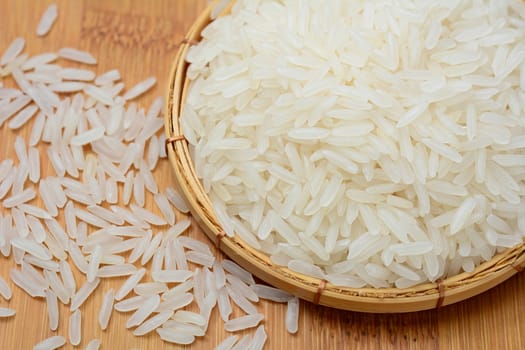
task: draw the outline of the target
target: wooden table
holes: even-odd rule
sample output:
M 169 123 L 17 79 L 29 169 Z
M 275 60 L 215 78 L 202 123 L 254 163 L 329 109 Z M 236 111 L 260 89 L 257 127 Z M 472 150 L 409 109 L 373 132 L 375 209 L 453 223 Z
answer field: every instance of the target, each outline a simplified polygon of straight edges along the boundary
M 290 336 L 284 329 L 285 306 L 262 301 L 258 307 L 266 316 L 265 324 L 269 338 L 266 349 L 406 349 L 525 349 L 525 274 L 520 274 L 496 288 L 470 300 L 437 310 L 407 314 L 382 315 L 347 312 L 302 303 L 299 332 Z M 89 51 L 99 59 L 96 70 L 100 73 L 113 68 L 119 68 L 128 87 L 153 74 L 159 79 L 154 91 L 140 100 L 146 107 L 157 95 L 163 95 L 167 84 L 169 67 L 184 33 L 206 4 L 206 0 L 58 0 L 59 18 L 48 36 L 40 38 L 35 35 L 35 29 L 41 14 L 52 1 L 46 0 L 0 0 L 0 54 L 16 36 L 22 36 L 27 39 L 26 52 L 32 54 L 55 50 L 67 46 Z M 9 303 L 0 299 L 0 307 L 10 306 L 18 311 L 16 317 L 0 321 L 0 350 L 29 349 L 40 340 L 56 334 L 67 336 L 67 322 L 68 308 L 61 305 L 60 329 L 56 332 L 49 331 L 45 303 L 41 300 L 31 299 L 9 281 L 15 294 Z M 95 296 L 82 305 L 83 321 L 83 339 L 81 349 L 94 337 L 102 340 L 102 349 L 175 349 L 179 347 L 163 343 L 155 333 L 145 337 L 135 337 L 124 327 L 127 315 L 114 313 L 107 331 L 101 331 L 96 321 L 103 293 L 112 287 L 117 289 L 122 280 L 103 281 Z M 199 339 L 188 349 L 211 349 L 230 334 L 223 331 L 218 312 L 214 311 L 208 332 L 205 337 Z M 0 159 L 14 156 L 13 142 L 16 135 L 4 125 L 0 130 Z M 165 160 L 157 169 L 156 176 L 163 186 L 173 185 L 170 166 Z M 7 279 L 9 269 L 15 265 L 13 260 L 0 257 L 0 275 Z M 191 234 L 205 240 L 204 236 L 194 224 Z M 23 128 L 18 133 L 27 137 L 30 128 Z M 45 174 L 50 166 L 44 162 L 42 169 Z

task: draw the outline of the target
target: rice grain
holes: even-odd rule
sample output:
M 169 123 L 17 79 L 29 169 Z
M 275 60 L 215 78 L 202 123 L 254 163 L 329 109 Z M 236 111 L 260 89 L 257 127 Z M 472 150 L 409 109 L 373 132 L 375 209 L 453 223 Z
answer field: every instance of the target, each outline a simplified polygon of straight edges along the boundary
M 40 342 L 33 347 L 33 350 L 52 350 L 60 348 L 66 344 L 66 339 L 62 336 L 52 336 Z
M 104 296 L 102 301 L 102 305 L 98 315 L 98 321 L 100 326 L 102 330 L 104 330 L 108 327 L 109 321 L 110 320 L 113 308 L 114 298 L 114 290 L 110 289 Z
M 69 335 L 69 340 L 72 345 L 75 346 L 79 345 L 81 340 L 81 312 L 78 308 L 70 315 L 69 322 L 69 329 L 68 327 Z
M 56 4 L 50 4 L 43 14 L 39 22 L 36 30 L 36 34 L 39 36 L 45 36 L 50 30 L 56 20 L 58 16 L 58 12 Z

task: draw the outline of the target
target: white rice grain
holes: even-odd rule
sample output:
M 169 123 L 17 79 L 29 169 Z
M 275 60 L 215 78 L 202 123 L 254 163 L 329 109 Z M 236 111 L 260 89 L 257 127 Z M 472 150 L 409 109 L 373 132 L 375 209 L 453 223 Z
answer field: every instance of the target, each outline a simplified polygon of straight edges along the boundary
M 43 14 L 39 22 L 36 30 L 36 34 L 39 36 L 43 36 L 47 35 L 56 20 L 58 16 L 58 12 L 56 4 L 50 4 Z
M 135 177 L 133 184 L 133 194 L 134 198 L 138 205 L 142 207 L 145 203 L 144 194 L 144 180 L 141 172 L 138 172 Z
M 262 325 L 257 328 L 257 329 L 255 333 L 251 344 L 250 345 L 250 349 L 253 350 L 261 350 L 263 349 L 267 339 L 267 335 L 266 333 L 263 325 Z
M 96 59 L 89 53 L 87 52 L 72 48 L 63 48 L 58 51 L 58 53 L 59 57 L 73 61 L 92 65 L 97 63 Z
M 144 302 L 135 312 L 128 320 L 126 324 L 126 328 L 130 328 L 139 325 L 159 306 L 160 302 L 160 298 L 158 295 L 154 295 L 145 300 Z
M 97 277 L 102 278 L 110 278 L 117 277 L 128 276 L 132 274 L 137 270 L 135 266 L 131 264 L 119 264 L 117 265 L 111 265 L 100 267 L 97 274 Z M 136 244 L 136 242 L 132 242 L 135 244 Z
M 152 276 L 153 280 L 157 282 L 174 283 L 180 283 L 185 281 L 193 275 L 193 272 L 188 270 L 162 270 L 160 271 L 153 271 Z
M 183 213 L 187 213 L 189 212 L 189 208 L 187 204 L 181 196 L 172 188 L 168 187 L 165 194 L 167 198 L 173 205 L 177 210 Z
M 80 307 L 87 299 L 99 285 L 100 281 L 97 277 L 94 281 L 90 282 L 86 282 L 77 292 L 71 299 L 70 311 L 74 311 Z
M 177 321 L 170 319 L 163 325 L 162 329 L 185 334 L 189 334 L 198 337 L 205 336 L 205 331 L 202 326 L 198 326 L 190 323 L 185 323 Z
M 9 286 L 6 282 L 1 276 L 0 278 L 0 294 L 4 299 L 8 301 L 10 300 L 12 296 L 12 292 Z
M 52 336 L 40 342 L 33 347 L 33 350 L 52 350 L 57 349 L 65 345 L 66 343 L 66 339 L 62 336 Z
M 242 338 L 241 338 L 233 348 L 230 349 L 232 350 L 240 350 L 248 348 L 252 341 L 252 336 L 250 335 L 246 335 Z
M 140 82 L 125 93 L 123 97 L 126 100 L 131 100 L 141 95 L 146 92 L 154 86 L 156 82 L 156 78 L 152 77 Z
M 146 269 L 142 268 L 138 270 L 135 273 L 129 277 L 116 293 L 115 296 L 115 300 L 119 301 L 123 299 L 138 283 L 143 277 L 146 273 Z
M 256 327 L 265 317 L 261 314 L 251 314 L 253 315 L 242 316 L 225 322 L 224 327 L 226 331 L 230 332 L 234 332 L 251 328 Z
M 167 224 L 166 220 L 155 214 L 147 209 L 141 207 L 131 203 L 130 207 L 133 213 L 142 220 L 156 226 L 162 226 Z
M 210 268 L 212 267 L 215 260 L 215 258 L 213 255 L 196 251 L 189 251 L 185 253 L 187 261 L 203 266 Z
M 109 94 L 104 90 L 94 85 L 93 85 L 88 84 L 84 85 L 83 91 L 92 98 L 97 101 L 98 101 L 107 106 L 110 106 L 114 104 L 114 101 L 111 95 Z
M 151 259 L 162 242 L 163 236 L 162 232 L 159 232 L 154 236 L 142 255 L 141 261 L 141 265 L 144 265 L 148 263 L 150 259 Z
M 101 345 L 101 341 L 98 339 L 93 339 L 87 344 L 86 349 L 87 350 L 99 350 Z
M 66 80 L 81 81 L 90 81 L 94 79 L 96 74 L 92 71 L 83 69 L 71 68 L 64 68 L 59 71 L 57 75 L 62 79 Z
M 115 304 L 114 306 L 115 310 L 119 311 L 120 312 L 126 312 L 133 311 L 139 308 L 144 302 L 148 297 L 149 296 L 136 296 L 121 301 Z
M 176 312 L 172 318 L 175 322 L 176 321 L 183 323 L 190 323 L 199 326 L 204 326 L 206 322 L 205 318 L 204 318 L 199 314 L 189 311 L 184 310 L 180 310 Z
M 25 46 L 25 41 L 23 38 L 19 37 L 15 39 L 14 39 L 4 53 L 0 59 L 0 65 L 5 65 L 13 61 L 23 50 Z
M 237 292 L 242 295 L 249 300 L 253 302 L 258 302 L 259 300 L 258 296 L 253 289 L 238 278 L 237 277 L 233 275 L 227 274 L 226 277 L 227 281 L 231 284 L 232 288 Z
M 12 268 L 9 272 L 10 277 L 13 282 L 14 283 L 23 290 L 29 295 L 34 298 L 37 297 L 45 297 L 45 293 L 44 289 L 40 285 L 36 284 L 30 279 L 20 271 Z
M 103 127 L 97 127 L 99 128 L 94 128 L 81 134 L 79 134 L 75 136 L 71 139 L 71 144 L 77 146 L 82 146 L 88 144 L 97 140 L 103 137 L 105 131 Z
M 235 335 L 233 335 L 228 337 L 220 343 L 213 349 L 216 350 L 230 350 L 237 341 L 239 338 L 239 336 Z
M 59 317 L 58 300 L 56 295 L 53 291 L 49 290 L 46 290 L 45 295 L 46 293 L 46 300 L 48 317 L 50 329 L 53 331 L 57 330 L 59 321 Z
M 190 334 L 182 333 L 168 329 L 160 328 L 156 330 L 159 335 L 161 339 L 167 342 L 173 343 L 181 345 L 187 345 L 192 344 L 195 340 L 195 336 Z
M 58 58 L 58 54 L 50 52 L 48 53 L 44 53 L 38 54 L 29 58 L 22 66 L 21 69 L 24 71 L 30 70 L 43 65 L 52 63 L 54 61 Z
M 88 266 L 88 264 L 78 246 L 73 240 L 70 240 L 68 244 L 68 250 L 72 261 L 78 270 L 85 274 L 87 274 Z
M 51 256 L 48 250 L 43 246 L 29 239 L 21 237 L 15 237 L 11 239 L 11 244 L 15 247 L 24 251 L 40 259 L 45 260 L 50 260 Z
M 172 209 L 167 198 L 162 194 L 158 193 L 154 195 L 155 204 L 156 203 L 164 218 L 167 222 L 169 225 L 173 226 L 175 222 L 175 214 Z
M 146 282 L 144 283 L 140 283 L 135 286 L 133 290 L 135 294 L 145 296 L 149 296 L 157 294 L 160 294 L 168 291 L 168 287 L 165 283 L 157 282 Z
M 25 203 L 34 199 L 36 195 L 36 192 L 31 188 L 27 188 L 27 189 L 3 200 L 2 205 L 6 208 L 10 208 L 21 205 L 21 204 Z
M 114 69 L 113 69 L 102 74 L 95 79 L 95 84 L 100 86 L 101 85 L 105 85 L 109 83 L 111 83 L 120 79 L 120 74 L 118 70 Z
M 161 302 L 155 311 L 160 312 L 171 311 L 180 309 L 192 303 L 194 299 L 192 294 L 188 293 L 178 294 L 180 293 L 171 293 L 174 295 L 167 295 L 170 291 L 163 293 L 163 298 L 166 301 Z
M 49 88 L 51 91 L 61 93 L 71 93 L 81 91 L 85 88 L 85 83 L 79 82 L 71 82 L 67 81 L 69 82 L 61 82 L 53 84 L 50 85 Z
M 2 126 L 4 122 L 27 105 L 27 104 L 32 101 L 30 97 L 24 94 L 22 94 L 16 98 L 11 102 L 4 106 L 4 104 L 0 110 L 0 126 Z
M 136 336 L 141 336 L 151 332 L 159 327 L 167 321 L 173 315 L 173 311 L 165 311 L 167 312 L 162 312 L 151 318 L 143 323 L 132 332 Z
M 56 272 L 44 270 L 44 274 L 46 279 L 46 284 L 50 284 L 49 285 L 60 301 L 64 304 L 68 304 L 70 300 L 70 296 L 68 291 L 65 287 L 62 281 Z M 44 288 L 47 288 L 47 285 L 45 285 Z
M 299 299 L 296 297 L 289 299 L 287 307 L 286 315 L 285 320 L 287 332 L 291 334 L 295 334 L 296 333 L 298 329 L 299 307 Z
M 239 278 L 242 281 L 248 284 L 248 285 L 252 285 L 256 283 L 255 282 L 252 275 L 247 271 L 232 261 L 230 260 L 224 259 L 221 264 L 224 269 L 224 270 Z
M 60 273 L 64 283 L 65 288 L 66 288 L 69 293 L 70 297 L 74 295 L 76 291 L 76 282 L 72 271 L 70 266 L 68 262 L 63 260 L 59 262 L 60 268 Z
M 158 137 L 154 135 L 154 136 L 151 137 L 148 148 L 147 159 L 147 163 L 149 166 L 149 170 L 152 171 L 156 168 L 157 163 L 159 159 L 159 151 L 160 149 Z
M 9 121 L 8 126 L 11 130 L 16 130 L 20 128 L 26 124 L 36 113 L 38 111 L 38 107 L 34 105 L 28 105 L 30 106 L 26 107 L 22 110 L 13 118 Z
M 98 321 L 100 326 L 102 330 L 104 330 L 108 327 L 109 321 L 110 320 L 113 308 L 114 298 L 114 290 L 110 289 L 104 296 L 102 301 L 102 305 L 99 312 L 98 317 Z
M 194 283 L 193 279 L 190 279 L 172 288 L 168 291 L 166 292 L 162 295 L 163 299 L 167 300 L 174 296 L 181 295 L 192 289 L 194 285 Z
M 9 308 L 0 307 L 0 318 L 6 318 L 14 316 L 16 313 L 17 312 L 13 309 Z
M 255 306 L 245 297 L 240 293 L 233 289 L 232 288 L 231 286 L 227 284 L 226 287 L 228 294 L 233 302 L 245 312 L 252 315 L 257 314 L 257 310 Z
M 32 147 L 29 150 L 28 155 L 29 173 L 29 177 L 30 181 L 36 184 L 36 183 L 40 181 L 41 172 L 40 169 L 40 154 L 39 152 L 36 148 Z
M 219 310 L 220 315 L 223 321 L 228 321 L 229 317 L 233 310 L 231 304 L 227 289 L 223 286 L 218 292 L 217 298 L 217 302 Z
M 81 312 L 78 308 L 70 315 L 69 322 L 69 329 L 68 327 L 69 335 L 69 340 L 72 345 L 75 346 L 79 345 L 81 340 Z
M 98 274 L 99 266 L 101 262 L 103 254 L 102 246 L 98 245 L 97 245 L 91 254 L 87 272 L 87 281 L 89 282 L 93 282 Z

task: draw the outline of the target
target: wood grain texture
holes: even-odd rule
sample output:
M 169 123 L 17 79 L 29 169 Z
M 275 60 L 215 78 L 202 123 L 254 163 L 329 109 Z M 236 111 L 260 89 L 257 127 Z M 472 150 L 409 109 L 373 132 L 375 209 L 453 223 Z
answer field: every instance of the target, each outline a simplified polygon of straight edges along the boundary
M 299 331 L 296 335 L 289 335 L 284 329 L 285 306 L 262 301 L 258 307 L 266 316 L 265 324 L 269 339 L 266 349 L 525 349 L 525 275 L 522 273 L 488 292 L 464 302 L 437 310 L 407 314 L 381 315 L 346 312 L 302 303 Z M 206 4 L 206 0 L 58 0 L 59 18 L 48 36 L 39 39 L 34 33 L 41 14 L 52 1 L 44 0 L 0 0 L 0 55 L 17 35 L 27 39 L 26 53 L 31 54 L 57 50 L 61 47 L 70 46 L 89 51 L 98 58 L 97 72 L 101 73 L 112 68 L 119 69 L 128 88 L 151 75 L 158 77 L 158 83 L 153 91 L 139 100 L 145 108 L 156 96 L 164 94 L 170 65 L 180 41 L 191 24 Z M 83 318 L 83 340 L 78 348 L 84 348 L 92 338 L 102 339 L 102 349 L 211 349 L 230 334 L 224 331 L 218 313 L 214 311 L 207 335 L 188 347 L 179 347 L 164 343 L 154 334 L 143 337 L 134 337 L 125 327 L 127 315 L 114 313 L 107 331 L 100 331 L 96 320 L 104 293 L 111 288 L 118 288 L 124 279 L 102 282 L 94 296 L 81 307 Z M 69 308 L 60 304 L 61 318 L 58 332 L 49 331 L 44 300 L 32 300 L 10 282 L 14 295 L 10 302 L 0 299 L 0 307 L 11 307 L 17 310 L 17 317 L 0 320 L 0 349 L 29 349 L 40 340 L 57 334 L 66 336 Z M 17 135 L 28 137 L 30 127 L 24 127 L 15 134 L 4 125 L 0 130 L 0 159 L 15 157 L 13 142 Z M 155 175 L 162 187 L 173 185 L 169 162 L 165 161 L 157 169 Z M 0 257 L 0 275 L 7 279 L 9 269 L 15 266 L 13 259 Z M 205 240 L 205 236 L 194 224 L 190 235 Z M 42 172 L 50 174 L 50 166 L 43 157 Z M 77 275 L 77 285 L 84 281 Z M 152 199 L 148 197 L 148 206 L 152 205 Z M 4 84 L 13 84 L 8 78 Z

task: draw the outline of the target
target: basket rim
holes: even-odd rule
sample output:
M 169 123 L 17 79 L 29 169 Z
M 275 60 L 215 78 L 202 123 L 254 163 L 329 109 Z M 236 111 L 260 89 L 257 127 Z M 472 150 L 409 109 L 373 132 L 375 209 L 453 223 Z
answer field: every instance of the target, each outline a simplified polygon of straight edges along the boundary
M 187 64 L 185 57 L 190 47 L 199 41 L 201 32 L 211 21 L 210 15 L 214 5 L 212 2 L 201 14 L 190 28 L 180 46 L 170 71 L 165 110 L 166 149 L 180 192 L 188 203 L 192 214 L 208 238 L 230 258 L 262 280 L 268 283 L 314 303 L 345 310 L 379 313 L 404 312 L 421 311 L 440 307 L 464 300 L 481 293 L 501 283 L 525 268 L 525 243 L 508 249 L 476 267 L 470 274 L 465 272 L 434 282 L 428 282 L 408 288 L 353 288 L 336 286 L 326 281 L 294 272 L 287 268 L 272 264 L 268 256 L 254 249 L 238 237 L 227 237 L 213 212 L 212 205 L 195 173 L 188 146 L 183 134 L 179 121 L 189 81 L 186 77 Z

